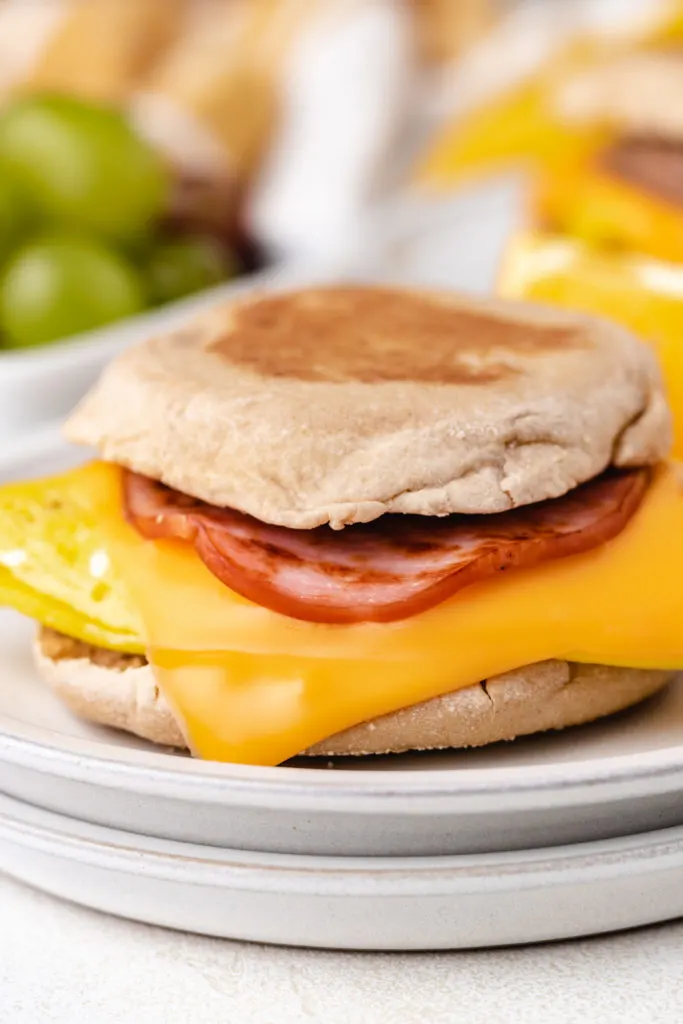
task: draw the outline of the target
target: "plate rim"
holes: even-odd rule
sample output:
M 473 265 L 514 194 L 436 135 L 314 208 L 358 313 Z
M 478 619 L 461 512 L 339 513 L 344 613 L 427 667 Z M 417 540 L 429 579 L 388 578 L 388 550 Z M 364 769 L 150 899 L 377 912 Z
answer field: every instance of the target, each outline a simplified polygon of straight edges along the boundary
M 682 915 L 683 826 L 580 843 L 490 853 L 395 857 L 351 857 L 269 852 L 215 847 L 135 835 L 0 797 L 0 864 L 4 872 L 40 890 L 85 907 L 156 926 L 226 938 L 298 947 L 378 951 L 480 948 L 573 938 L 657 923 Z M 586 898 L 586 891 L 595 893 L 596 902 Z
M 0 839 L 3 830 L 34 838 L 38 842 L 59 842 L 65 847 L 80 847 L 86 858 L 121 856 L 130 860 L 141 855 L 163 864 L 192 862 L 202 868 L 270 871 L 273 867 L 294 877 L 313 872 L 340 879 L 363 872 L 399 881 L 412 874 L 436 877 L 458 876 L 462 878 L 493 876 L 502 882 L 511 871 L 535 873 L 533 884 L 539 881 L 539 873 L 595 867 L 595 860 L 605 861 L 605 866 L 619 866 L 633 850 L 650 856 L 667 857 L 674 855 L 683 864 L 683 825 L 647 832 L 554 846 L 476 853 L 421 856 L 356 856 L 286 853 L 211 846 L 125 831 L 28 804 L 11 796 L 0 794 Z M 637 871 L 639 857 L 626 864 L 629 871 Z
M 663 790 L 680 788 L 683 778 L 683 746 L 561 764 L 483 768 L 420 770 L 337 771 L 325 768 L 273 767 L 228 764 L 182 758 L 162 752 L 120 747 L 100 740 L 60 735 L 56 744 L 53 730 L 35 725 L 28 727 L 6 715 L 0 715 L 0 761 L 79 782 L 86 777 L 90 784 L 175 800 L 191 800 L 200 789 L 203 801 L 224 803 L 228 794 L 233 803 L 271 806 L 275 800 L 283 809 L 319 806 L 322 800 L 326 811 L 341 809 L 340 804 L 350 804 L 355 812 L 397 811 L 400 800 L 409 800 L 412 812 L 433 813 L 435 804 L 444 805 L 456 800 L 461 807 L 471 801 L 474 811 L 490 811 L 487 800 L 498 804 L 501 794 L 523 806 L 531 794 L 537 803 L 545 795 L 552 804 L 586 803 L 586 787 L 590 787 L 593 803 L 604 797 L 604 788 L 629 783 L 628 797 L 638 797 L 634 784 L 646 785 L 650 796 L 652 782 L 660 781 Z M 333 796 L 336 807 L 326 802 Z M 638 773 L 632 772 L 637 758 Z

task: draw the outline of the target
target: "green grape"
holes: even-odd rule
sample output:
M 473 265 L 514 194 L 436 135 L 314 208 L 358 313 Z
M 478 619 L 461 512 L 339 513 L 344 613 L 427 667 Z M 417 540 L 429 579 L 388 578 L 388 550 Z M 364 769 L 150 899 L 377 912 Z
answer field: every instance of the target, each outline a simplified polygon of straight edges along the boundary
M 17 186 L 47 225 L 86 231 L 107 239 L 127 241 L 146 233 L 166 208 L 170 183 L 163 161 L 134 131 L 122 114 L 114 109 L 63 96 L 25 97 L 9 105 L 0 116 L 0 163 L 14 178 Z
M 148 256 L 147 267 L 148 291 L 152 302 L 160 304 L 172 301 L 217 284 L 233 275 L 235 271 L 234 258 L 212 240 L 202 237 L 189 237 L 181 240 L 161 242 Z
M 145 305 L 144 289 L 138 274 L 120 255 L 99 242 L 84 237 L 54 235 L 32 242 L 23 248 L 8 262 L 0 279 L 0 329 L 5 347 L 28 347 L 82 332 L 141 311 Z
M 26 227 L 27 215 L 17 191 L 13 186 L 9 178 L 0 175 L 0 262 L 3 262 L 15 247 Z

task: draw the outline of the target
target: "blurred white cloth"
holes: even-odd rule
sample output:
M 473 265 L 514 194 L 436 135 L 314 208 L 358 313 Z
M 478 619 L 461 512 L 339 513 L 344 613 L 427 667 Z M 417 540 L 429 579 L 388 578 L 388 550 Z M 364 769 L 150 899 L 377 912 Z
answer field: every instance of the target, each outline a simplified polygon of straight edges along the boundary
M 408 100 L 415 71 L 414 39 L 408 6 L 393 0 L 332 0 L 320 4 L 321 11 L 293 51 L 283 85 L 283 108 L 280 126 L 270 153 L 255 186 L 248 211 L 248 226 L 271 252 L 281 258 L 320 258 L 343 262 L 363 249 L 369 210 L 390 178 L 395 142 L 408 114 Z

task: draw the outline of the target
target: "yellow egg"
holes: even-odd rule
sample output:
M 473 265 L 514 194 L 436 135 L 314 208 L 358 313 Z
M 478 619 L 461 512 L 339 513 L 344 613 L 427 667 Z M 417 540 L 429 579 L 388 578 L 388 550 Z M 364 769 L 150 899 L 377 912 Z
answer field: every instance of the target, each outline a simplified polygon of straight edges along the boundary
M 83 499 L 84 490 L 76 491 L 71 484 L 73 475 L 65 474 L 51 479 L 11 484 L 0 489 L 0 604 L 13 606 L 43 624 L 95 645 L 126 651 L 142 651 L 144 646 L 140 638 L 141 630 L 120 579 L 114 571 L 98 528 L 96 515 Z M 96 474 L 98 465 L 94 464 L 87 472 Z

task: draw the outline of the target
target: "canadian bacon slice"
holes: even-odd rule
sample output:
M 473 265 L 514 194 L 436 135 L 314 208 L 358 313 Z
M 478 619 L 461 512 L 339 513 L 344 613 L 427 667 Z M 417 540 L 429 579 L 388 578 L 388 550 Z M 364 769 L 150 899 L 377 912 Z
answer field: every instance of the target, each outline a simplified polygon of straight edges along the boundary
M 611 470 L 562 497 L 495 515 L 434 517 L 392 515 L 337 531 L 325 527 L 303 531 L 267 524 L 239 512 L 208 505 L 143 476 L 124 470 L 123 487 L 126 519 L 147 539 L 175 538 L 194 543 L 197 554 L 214 576 L 236 593 L 272 611 L 307 621 L 332 624 L 399 621 L 433 607 L 466 587 L 489 578 L 502 571 L 530 567 L 544 561 L 589 551 L 618 535 L 639 506 L 651 477 L 647 468 L 622 471 Z

